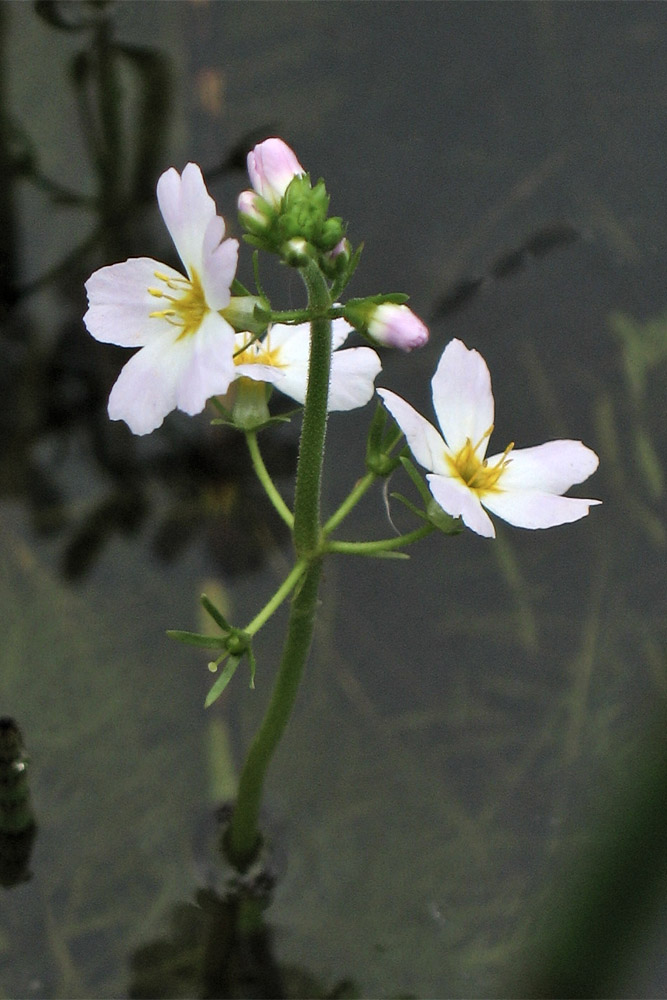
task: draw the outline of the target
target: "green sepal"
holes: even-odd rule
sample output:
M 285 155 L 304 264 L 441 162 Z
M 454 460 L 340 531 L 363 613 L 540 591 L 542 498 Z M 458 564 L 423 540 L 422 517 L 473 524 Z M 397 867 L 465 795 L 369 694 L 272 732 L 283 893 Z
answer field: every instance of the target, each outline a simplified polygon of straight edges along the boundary
M 230 287 L 230 292 L 232 296 L 250 296 L 252 293 L 236 278 L 234 278 Z
M 205 700 L 205 709 L 211 706 L 221 695 L 234 675 L 242 657 L 230 656 L 222 672 L 212 687 L 209 691 Z
M 421 518 L 426 520 L 443 533 L 449 535 L 460 534 L 464 528 L 461 519 L 453 517 L 445 512 L 433 497 L 419 472 L 410 460 L 406 456 L 401 456 L 400 461 L 420 494 L 424 503 L 424 512 L 420 511 L 405 498 L 397 494 L 392 494 Z
M 445 512 L 445 511 L 432 497 L 426 507 L 426 515 L 429 522 L 435 527 L 443 533 L 447 535 L 453 535 L 460 534 L 463 530 L 463 523 L 461 518 L 455 518 Z
M 345 268 L 341 273 L 336 275 L 331 290 L 331 297 L 333 301 L 337 300 L 344 289 L 350 281 L 358 266 L 363 248 L 363 243 L 361 243 L 354 252 L 350 254 Z M 335 266 L 328 269 L 335 273 L 336 269 Z
M 290 423 L 292 417 L 296 414 L 301 412 L 303 408 L 299 407 L 292 410 L 285 414 L 273 415 L 263 422 L 257 424 L 249 429 L 256 433 L 275 424 L 279 424 Z M 248 429 L 241 427 L 231 418 L 214 418 L 210 421 L 212 426 L 218 425 L 229 426 L 246 434 Z
M 421 475 L 414 465 L 405 455 L 401 455 L 400 462 L 420 494 L 424 503 L 425 507 L 431 502 L 432 497 L 428 488 Z
M 392 456 L 391 452 L 402 436 L 402 431 L 395 424 L 385 435 L 385 429 L 387 422 L 387 413 L 383 405 L 379 403 L 372 419 L 368 436 L 365 462 L 367 470 L 380 477 L 385 477 L 391 474 L 397 467 L 401 460 L 401 456 Z
M 211 397 L 210 402 L 222 416 L 217 418 L 213 418 L 210 422 L 212 426 L 230 426 L 245 433 L 249 430 L 257 432 L 274 424 L 278 424 L 289 423 L 294 415 L 302 411 L 302 407 L 297 407 L 283 414 L 269 416 L 266 420 L 260 421 L 248 428 L 240 425 L 234 417 L 233 412 L 225 407 L 217 397 Z
M 254 654 L 250 645 L 248 645 L 247 652 L 249 668 L 250 672 L 250 680 L 249 685 L 250 689 L 255 689 L 256 660 Z
M 220 636 L 208 635 L 181 630 L 167 630 L 167 636 L 181 642 L 203 648 L 226 648 L 226 636 Z
M 357 555 L 364 556 L 368 558 L 387 559 L 408 560 L 411 556 L 407 553 L 395 550 L 380 550 L 375 552 L 363 552 L 356 553 Z
M 382 293 L 366 297 L 349 299 L 345 304 L 344 311 L 345 318 L 361 333 L 367 331 L 368 325 L 378 305 L 389 303 L 399 305 L 405 304 L 409 299 L 409 295 L 402 293 Z
M 389 495 L 394 499 L 400 502 L 419 518 L 425 521 L 429 520 L 424 512 L 424 511 L 420 509 L 413 503 L 400 493 L 393 492 Z
M 220 610 L 216 607 L 206 594 L 202 594 L 200 597 L 200 602 L 203 608 L 221 629 L 226 632 L 230 631 L 231 627 Z

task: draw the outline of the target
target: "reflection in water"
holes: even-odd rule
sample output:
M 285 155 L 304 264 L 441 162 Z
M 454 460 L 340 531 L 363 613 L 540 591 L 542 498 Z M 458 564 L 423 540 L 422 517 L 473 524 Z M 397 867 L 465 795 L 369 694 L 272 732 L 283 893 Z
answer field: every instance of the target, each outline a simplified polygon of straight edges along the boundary
M 331 990 L 304 969 L 280 963 L 274 952 L 273 935 L 263 916 L 271 902 L 276 882 L 284 870 L 284 844 L 280 844 L 280 834 L 269 821 L 262 823 L 267 841 L 250 868 L 242 874 L 228 864 L 217 846 L 228 827 L 234 803 L 230 801 L 209 812 L 202 827 L 201 860 L 203 885 L 195 893 L 194 902 L 176 906 L 172 912 L 170 933 L 164 937 L 139 947 L 131 957 L 132 979 L 128 990 L 130 997 L 143 998 L 147 997 L 266 998 L 355 998 L 361 995 L 350 979 L 341 980 Z
M 434 321 L 457 311 L 467 304 L 477 293 L 486 289 L 496 280 L 508 277 L 527 265 L 533 259 L 542 257 L 554 250 L 572 243 L 581 237 L 577 229 L 567 223 L 555 223 L 536 230 L 520 247 L 503 252 L 495 260 L 486 274 L 460 280 L 435 303 L 431 319 Z
M 163 164 L 168 138 L 173 70 L 163 53 L 114 40 L 114 4 L 103 2 L 61 3 L 43 2 L 35 5 L 36 12 L 55 30 L 82 37 L 84 43 L 70 63 L 71 95 L 79 111 L 96 191 L 91 198 L 66 189 L 43 173 L 38 152 L 32 147 L 27 127 L 1 119 L 0 156 L 10 182 L 2 191 L 3 246 L 0 276 L 4 318 L 0 348 L 3 354 L 0 420 L 8 438 L 0 462 L 0 492 L 25 498 L 38 533 L 66 537 L 61 567 L 67 580 L 79 579 L 89 570 L 114 534 L 135 535 L 153 521 L 154 551 L 164 559 L 175 559 L 193 537 L 203 533 L 216 566 L 232 576 L 260 566 L 267 551 L 285 539 L 278 517 L 249 474 L 251 467 L 236 437 L 195 435 L 183 424 L 173 424 L 156 447 L 141 448 L 124 427 L 109 425 L 105 404 L 125 353 L 115 348 L 94 346 L 81 327 L 80 282 L 100 253 L 105 260 L 126 258 L 147 245 L 141 206 L 154 202 L 155 180 Z M 18 278 L 16 242 L 17 208 L 12 193 L 19 178 L 44 191 L 53 205 L 76 205 L 97 219 L 92 235 L 77 247 L 66 251 L 57 266 L 26 286 Z M 43 344 L 40 330 L 27 323 L 22 308 L 33 293 L 48 286 L 71 304 L 71 313 L 51 343 Z M 249 132 L 208 174 L 217 177 L 244 167 L 247 150 L 261 130 Z M 273 441 L 266 450 L 266 462 L 275 476 L 294 467 L 296 443 Z
M 252 900 L 238 896 L 221 897 L 211 890 L 199 889 L 193 903 L 181 904 L 172 910 L 170 934 L 136 950 L 131 959 L 132 977 L 127 994 L 133 998 L 176 997 L 281 999 L 286 997 L 319 1000 L 352 1000 L 362 995 L 350 979 L 341 980 L 330 989 L 302 967 L 281 965 L 274 954 L 272 935 L 262 918 L 262 910 Z
M 27 758 L 24 751 L 22 734 L 14 720 L 8 717 L 0 717 L 0 887 L 9 888 L 30 879 L 31 875 L 28 868 L 37 828 L 31 805 L 27 771 Z

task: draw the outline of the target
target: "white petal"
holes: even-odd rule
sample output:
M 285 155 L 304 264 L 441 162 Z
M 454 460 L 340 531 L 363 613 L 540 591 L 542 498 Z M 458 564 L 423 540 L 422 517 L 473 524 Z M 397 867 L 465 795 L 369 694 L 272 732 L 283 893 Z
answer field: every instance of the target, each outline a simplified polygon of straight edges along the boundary
M 90 334 L 99 341 L 126 347 L 142 346 L 154 339 L 166 335 L 169 340 L 173 339 L 174 327 L 165 320 L 150 316 L 151 312 L 157 311 L 169 304 L 150 295 L 148 287 L 166 287 L 155 276 L 156 271 L 174 279 L 183 280 L 182 275 L 167 266 L 149 258 L 133 258 L 124 262 L 104 267 L 94 272 L 85 284 L 90 306 L 83 319 Z
M 328 411 L 347 411 L 364 405 L 372 398 L 374 391 L 374 380 L 381 370 L 381 362 L 375 351 L 367 347 L 356 347 L 333 353 L 328 400 Z M 283 392 L 284 387 L 279 386 Z
M 203 250 L 204 238 L 209 224 L 216 215 L 215 203 L 206 188 L 200 168 L 196 164 L 188 163 L 180 176 L 173 167 L 160 176 L 157 186 L 157 197 L 161 213 L 180 257 L 189 274 L 194 269 L 201 276 L 203 268 Z
M 206 301 L 210 308 L 216 310 L 225 308 L 230 302 L 230 288 L 237 269 L 239 244 L 235 239 L 222 239 L 225 228 L 223 218 L 216 216 L 210 221 L 204 236 L 202 251 L 202 270 L 200 275 Z
M 468 488 L 461 480 L 437 475 L 426 475 L 432 495 L 445 512 L 454 517 L 461 517 L 466 526 L 477 533 L 485 537 L 495 537 L 495 530 L 491 520 L 483 509 L 476 493 Z
M 523 492 L 494 492 L 484 495 L 482 502 L 492 512 L 514 526 L 533 529 L 546 528 L 575 521 L 587 515 L 591 506 L 599 504 L 598 500 L 583 499 L 566 497 L 545 492 L 527 491 Z
M 235 365 L 234 377 L 237 378 L 245 377 L 253 380 L 266 382 L 278 385 L 284 377 L 284 373 L 282 369 L 274 366 L 257 363 L 247 363 L 245 364 Z
M 310 328 L 308 323 L 291 326 L 287 324 L 276 324 L 272 325 L 263 341 L 273 353 L 279 347 L 278 357 L 280 364 L 288 365 L 294 362 L 308 362 L 310 347 Z
M 269 379 L 279 390 L 301 404 L 305 403 L 308 379 L 308 366 L 307 361 L 295 361 L 285 367 L 272 369 L 276 376 Z
M 174 340 L 170 345 L 166 340 L 154 342 L 143 348 L 129 360 L 122 370 L 111 392 L 108 407 L 109 416 L 113 420 L 123 419 L 135 434 L 142 435 L 150 432 L 161 425 L 165 416 L 176 407 L 176 386 L 189 362 L 189 351 L 183 341 L 177 341 L 177 333 L 174 333 Z
M 377 392 L 405 435 L 409 446 L 416 461 L 426 469 L 444 475 L 449 474 L 449 467 L 446 460 L 448 450 L 442 438 L 436 429 L 408 403 L 396 394 L 386 389 L 378 388 Z
M 189 338 L 192 343 L 189 363 L 183 372 L 176 388 L 176 403 L 179 409 L 191 415 L 201 412 L 211 396 L 224 394 L 235 377 L 235 367 L 233 362 L 234 342 L 234 330 L 218 313 L 209 312 L 205 316 L 197 332 Z
M 454 339 L 445 348 L 432 381 L 433 404 L 444 437 L 450 449 L 456 454 L 469 440 L 475 447 L 494 424 L 494 402 L 489 371 L 485 361 L 477 351 L 468 349 L 460 340 Z M 478 451 L 479 458 L 483 458 L 486 448 L 486 442 Z
M 354 328 L 343 317 L 332 320 L 332 348 L 334 351 L 340 347 L 345 341 Z
M 503 472 L 501 482 L 502 490 L 511 492 L 527 490 L 558 494 L 562 494 L 573 485 L 583 482 L 597 469 L 599 462 L 598 456 L 579 441 L 565 439 L 552 441 L 532 448 L 514 450 L 509 453 L 507 465 Z M 488 460 L 490 465 L 502 456 L 494 456 Z

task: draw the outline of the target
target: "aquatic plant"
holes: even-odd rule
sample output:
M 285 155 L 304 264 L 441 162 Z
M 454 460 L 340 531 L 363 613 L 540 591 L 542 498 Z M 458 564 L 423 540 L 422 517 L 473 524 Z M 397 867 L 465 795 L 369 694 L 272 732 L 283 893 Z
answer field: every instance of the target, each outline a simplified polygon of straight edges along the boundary
M 292 534 L 295 563 L 270 600 L 244 627 L 233 626 L 206 595 L 201 603 L 220 630 L 216 635 L 171 630 L 173 638 L 219 652 L 209 669 L 220 672 L 205 702 L 209 706 L 219 697 L 245 658 L 253 687 L 257 670 L 252 639 L 285 601 L 292 601 L 280 665 L 266 714 L 251 744 L 239 779 L 237 795 L 221 834 L 220 848 L 236 875 L 234 884 L 253 894 L 246 873 L 255 872 L 264 847 L 259 813 L 265 775 L 291 714 L 311 645 L 323 562 L 332 553 L 404 559 L 402 549 L 436 531 L 458 535 L 465 525 L 488 537 L 495 532 L 483 506 L 519 527 L 541 528 L 582 518 L 597 500 L 562 497 L 569 487 L 586 479 L 597 468 L 597 456 L 580 442 L 565 440 L 485 458 L 495 412 L 489 372 L 482 357 L 455 339 L 445 348 L 433 380 L 433 398 L 443 436 L 397 395 L 385 388 L 369 427 L 365 470 L 338 508 L 325 518 L 320 507 L 328 411 L 360 408 L 370 400 L 382 364 L 374 348 L 392 346 L 408 351 L 427 343 L 428 331 L 399 292 L 340 301 L 359 263 L 362 248 L 352 249 L 343 220 L 328 215 L 329 197 L 322 179 L 313 184 L 292 150 L 279 138 L 269 138 L 255 147 L 247 159 L 252 189 L 241 193 L 238 204 L 245 241 L 254 247 L 255 294 L 234 279 L 238 244 L 228 239 L 198 167 L 188 163 L 181 176 L 172 168 L 160 177 L 157 199 L 188 276 L 143 257 L 102 268 L 89 278 L 86 326 L 96 339 L 140 349 L 123 369 L 109 399 L 110 417 L 125 420 L 136 434 L 149 433 L 175 408 L 194 415 L 210 401 L 217 414 L 212 423 L 232 425 L 245 435 L 255 472 L 273 506 Z M 371 487 L 403 467 L 417 488 L 422 505 L 393 494 L 414 513 L 419 523 L 410 531 L 364 542 L 337 538 L 338 527 Z M 304 405 L 293 503 L 290 507 L 270 477 L 258 444 L 258 433 L 291 415 L 272 415 L 268 405 L 273 386 Z M 303 278 L 308 304 L 300 309 L 274 310 L 259 280 L 259 251 L 273 254 Z M 416 460 L 430 471 L 428 488 L 400 443 L 404 434 Z M 353 327 L 371 346 L 338 350 Z M 397 421 L 388 423 L 386 408 Z

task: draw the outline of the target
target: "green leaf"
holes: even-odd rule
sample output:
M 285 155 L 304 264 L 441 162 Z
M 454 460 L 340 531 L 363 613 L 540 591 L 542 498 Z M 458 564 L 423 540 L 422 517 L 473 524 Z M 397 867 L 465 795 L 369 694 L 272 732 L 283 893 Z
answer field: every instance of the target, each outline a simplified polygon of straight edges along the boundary
M 212 687 L 209 691 L 205 701 L 205 708 L 207 708 L 219 698 L 232 678 L 240 662 L 241 657 L 230 657 L 222 672 Z

